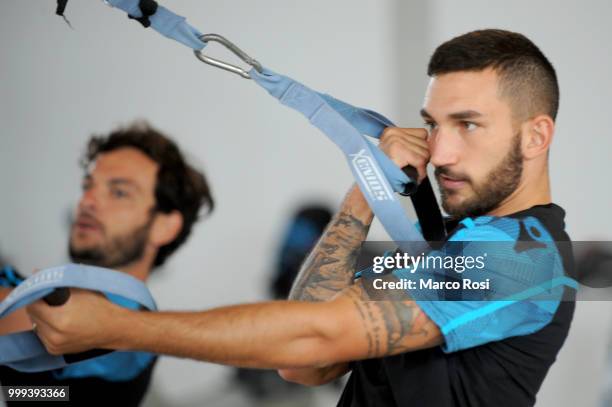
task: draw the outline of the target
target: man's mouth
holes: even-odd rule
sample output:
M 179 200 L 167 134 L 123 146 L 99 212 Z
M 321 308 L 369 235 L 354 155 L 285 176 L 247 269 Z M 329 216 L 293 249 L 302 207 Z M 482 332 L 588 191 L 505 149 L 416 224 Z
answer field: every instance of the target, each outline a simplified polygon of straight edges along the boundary
M 97 231 L 101 231 L 102 227 L 100 223 L 92 217 L 88 216 L 80 216 L 75 220 L 74 226 L 78 232 L 82 232 Z
M 468 182 L 464 179 L 455 178 L 442 174 L 438 176 L 438 180 L 442 188 L 450 190 L 456 190 L 462 188 Z

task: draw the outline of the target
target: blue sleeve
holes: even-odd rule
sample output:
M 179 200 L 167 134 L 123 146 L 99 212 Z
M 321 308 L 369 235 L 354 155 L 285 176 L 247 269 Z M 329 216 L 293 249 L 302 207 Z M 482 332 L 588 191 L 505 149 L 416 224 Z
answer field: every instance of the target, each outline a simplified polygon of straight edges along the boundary
M 447 290 L 421 289 L 408 291 L 423 311 L 439 328 L 445 339 L 443 351 L 453 352 L 516 336 L 527 335 L 538 331 L 549 323 L 557 309 L 563 293 L 563 285 L 571 285 L 571 280 L 564 276 L 562 259 L 552 239 L 535 218 L 529 220 L 531 229 L 535 225 L 539 231 L 534 238 L 534 244 L 526 249 L 522 242 L 517 242 L 520 221 L 506 218 L 494 218 L 508 220 L 504 223 L 486 222 L 476 223 L 469 219 L 463 224 L 464 228 L 450 238 L 446 246 L 458 245 L 463 256 L 486 252 L 487 257 L 482 270 L 467 270 L 461 273 L 446 269 L 402 269 L 392 272 L 397 278 L 405 280 L 430 280 L 438 282 L 455 281 L 463 287 L 463 281 L 470 280 L 481 282 L 488 279 L 490 288 L 475 291 L 463 290 L 453 293 Z M 457 249 L 447 250 L 441 249 L 443 255 L 458 254 Z M 434 251 L 427 255 L 432 256 L 441 253 Z
M 547 305 L 524 300 L 520 301 L 489 301 L 485 302 L 467 301 L 428 301 L 416 300 L 418 305 L 439 328 L 445 340 L 442 348 L 444 352 L 448 353 L 470 348 L 516 336 L 527 335 L 538 331 L 550 322 L 559 304 L 559 301 L 547 301 Z

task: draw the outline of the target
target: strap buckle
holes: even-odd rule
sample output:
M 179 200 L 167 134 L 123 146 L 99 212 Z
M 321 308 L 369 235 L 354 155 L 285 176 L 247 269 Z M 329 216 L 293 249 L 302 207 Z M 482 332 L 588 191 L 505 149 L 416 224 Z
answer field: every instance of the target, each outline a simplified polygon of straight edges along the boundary
M 207 43 L 210 41 L 220 43 L 243 61 L 254 68 L 257 71 L 261 73 L 263 69 L 260 63 L 251 57 L 223 36 L 216 34 L 206 34 L 199 37 L 203 42 Z M 246 79 L 251 79 L 251 77 L 247 71 L 235 65 L 207 56 L 200 50 L 194 50 L 195 56 L 200 60 L 205 63 L 230 72 L 237 74 Z

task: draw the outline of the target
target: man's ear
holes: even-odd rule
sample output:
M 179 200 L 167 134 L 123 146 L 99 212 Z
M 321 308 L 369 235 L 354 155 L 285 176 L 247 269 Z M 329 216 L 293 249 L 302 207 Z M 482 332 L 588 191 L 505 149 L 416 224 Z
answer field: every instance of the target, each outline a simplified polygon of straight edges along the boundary
M 532 159 L 547 153 L 554 135 L 555 124 L 551 117 L 547 115 L 538 115 L 522 124 L 523 129 L 522 152 L 525 159 Z
M 160 247 L 170 243 L 176 238 L 182 229 L 183 223 L 183 217 L 179 211 L 175 210 L 169 213 L 156 212 L 149 236 L 149 242 L 155 246 Z

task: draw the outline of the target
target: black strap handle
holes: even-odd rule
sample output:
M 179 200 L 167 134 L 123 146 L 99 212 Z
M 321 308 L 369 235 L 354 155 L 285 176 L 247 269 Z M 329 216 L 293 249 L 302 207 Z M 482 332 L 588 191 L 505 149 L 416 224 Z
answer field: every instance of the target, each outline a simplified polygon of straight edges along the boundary
M 56 289 L 42 299 L 50 306 L 60 306 L 65 304 L 70 299 L 70 290 L 66 287 L 62 287 Z M 64 359 L 67 363 L 73 363 L 97 357 L 113 352 L 113 350 L 101 349 L 94 349 L 88 351 L 72 354 L 67 354 L 63 355 Z
M 57 0 L 56 15 L 60 16 L 64 16 L 64 14 L 68 0 Z
M 432 187 L 428 178 L 426 178 L 419 184 L 417 183 L 418 177 L 418 171 L 412 166 L 406 166 L 401 169 L 412 181 L 406 184 L 404 191 L 401 195 L 410 196 L 412 202 L 420 224 L 423 235 L 426 241 L 431 242 L 441 242 L 445 239 L 446 231 L 443 218 Z
M 43 299 L 48 305 L 53 306 L 60 306 L 66 303 L 70 297 L 70 290 L 66 287 L 60 287 L 62 288 L 57 288 L 51 293 L 44 297 Z
M 159 5 L 153 0 L 139 0 L 139 7 L 142 14 L 142 17 L 136 17 L 128 14 L 128 18 L 133 19 L 141 23 L 143 27 L 148 28 L 151 24 L 150 20 L 150 16 L 154 15 L 157 11 Z
M 402 168 L 402 171 L 409 177 L 410 181 L 405 186 L 404 191 L 399 194 L 406 196 L 411 196 L 417 191 L 418 187 L 418 171 L 412 166 L 409 165 Z
M 442 215 L 429 179 L 425 178 L 418 186 L 417 190 L 410 197 L 418 218 L 424 238 L 429 242 L 441 242 L 445 240 L 446 236 L 446 230 L 443 217 Z

